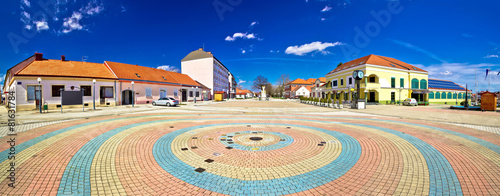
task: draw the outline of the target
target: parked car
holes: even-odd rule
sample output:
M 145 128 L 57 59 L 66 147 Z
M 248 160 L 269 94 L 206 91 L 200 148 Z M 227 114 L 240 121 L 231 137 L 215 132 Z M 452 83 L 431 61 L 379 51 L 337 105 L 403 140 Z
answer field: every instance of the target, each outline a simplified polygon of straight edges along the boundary
M 408 98 L 404 100 L 403 105 L 405 105 L 412 106 L 412 105 L 416 106 L 418 105 L 418 101 L 417 103 L 416 99 L 412 98 Z
M 159 100 L 155 101 L 152 102 L 153 107 L 154 106 L 158 105 L 173 106 L 177 106 L 179 103 L 179 101 L 174 99 L 175 98 L 166 97 L 168 98 L 160 98 Z

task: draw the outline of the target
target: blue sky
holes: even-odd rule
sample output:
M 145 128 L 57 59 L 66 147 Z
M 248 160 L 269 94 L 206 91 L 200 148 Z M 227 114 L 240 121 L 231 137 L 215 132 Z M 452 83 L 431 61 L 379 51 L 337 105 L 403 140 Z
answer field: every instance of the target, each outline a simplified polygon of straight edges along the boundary
M 274 83 L 281 74 L 289 74 L 291 79 L 300 78 L 322 77 L 335 68 L 337 64 L 371 54 L 393 57 L 429 71 L 430 78 L 447 79 L 462 85 L 474 86 L 474 72 L 477 68 L 479 90 L 485 90 L 488 84 L 485 80 L 485 69 L 490 69 L 491 90 L 500 91 L 500 47 L 499 2 L 491 0 L 478 2 L 459 0 L 398 0 L 278 0 L 274 1 L 256 0 L 202 0 L 164 1 L 97 0 L 6 0 L 1 7 L 0 52 L 1 67 L 0 73 L 4 74 L 7 69 L 37 52 L 43 52 L 45 58 L 57 59 L 64 54 L 68 60 L 80 60 L 84 58 L 91 62 L 113 61 L 167 69 L 180 68 L 180 60 L 191 51 L 203 46 L 214 54 L 237 78 L 241 85 L 248 88 L 255 77 L 262 74 Z

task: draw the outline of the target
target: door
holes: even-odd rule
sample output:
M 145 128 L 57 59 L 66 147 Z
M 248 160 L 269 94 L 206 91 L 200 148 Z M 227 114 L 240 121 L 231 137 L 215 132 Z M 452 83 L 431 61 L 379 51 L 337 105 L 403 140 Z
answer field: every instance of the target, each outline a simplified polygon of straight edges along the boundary
M 182 102 L 187 102 L 187 91 L 183 89 L 182 92 Z
M 130 90 L 126 90 L 122 92 L 122 105 L 131 105 L 133 100 L 132 91 Z
M 371 102 L 375 102 L 375 92 L 370 92 L 369 95 L 369 101 Z
M 391 92 L 391 103 L 395 103 L 395 92 Z

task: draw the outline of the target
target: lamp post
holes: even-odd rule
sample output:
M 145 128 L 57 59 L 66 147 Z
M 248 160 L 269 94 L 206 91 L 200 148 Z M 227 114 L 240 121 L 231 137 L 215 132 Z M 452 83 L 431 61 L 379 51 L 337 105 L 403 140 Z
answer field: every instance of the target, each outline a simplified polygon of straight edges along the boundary
M 456 96 L 456 105 L 458 105 L 458 93 L 460 92 L 455 92 Z
M 42 96 L 41 87 L 41 83 L 42 79 L 40 78 L 37 79 L 37 80 L 39 84 L 39 95 L 40 93 L 39 100 L 39 110 L 41 114 L 42 112 L 42 102 L 41 104 L 42 100 Z M 36 93 L 35 94 L 36 96 Z
M 134 85 L 134 81 L 131 82 L 132 86 L 132 94 L 133 92 L 132 96 L 133 100 L 132 102 L 132 106 L 135 107 L 135 92 Z
M 96 81 L 97 80 L 93 79 L 93 108 L 95 111 L 95 85 Z

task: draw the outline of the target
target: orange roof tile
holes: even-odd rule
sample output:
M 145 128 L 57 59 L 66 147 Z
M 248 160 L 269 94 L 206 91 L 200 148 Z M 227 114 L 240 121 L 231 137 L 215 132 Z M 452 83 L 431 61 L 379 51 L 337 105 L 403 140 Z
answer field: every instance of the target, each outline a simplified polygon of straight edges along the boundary
M 105 61 L 105 64 L 107 64 L 116 76 L 120 79 L 124 79 L 141 81 L 158 82 L 164 83 L 179 84 L 193 86 L 201 86 L 195 81 L 187 75 L 175 72 L 165 71 L 165 70 L 148 67 L 141 66 L 115 62 Z
M 400 69 L 405 70 L 428 72 L 426 71 L 417 67 L 401 61 L 393 58 L 376 55 L 371 54 L 367 56 L 356 59 L 345 63 L 328 73 L 329 74 L 346 69 L 354 67 L 365 64 L 369 64 L 383 66 L 387 67 Z
M 299 78 L 297 79 L 292 81 L 288 84 L 311 84 L 315 82 L 309 82 Z
M 23 76 L 43 76 L 76 77 L 94 78 L 113 79 L 117 79 L 112 73 L 104 64 L 98 63 L 84 62 L 72 61 L 50 60 L 40 60 L 38 61 L 34 61 L 22 69 L 17 72 L 16 75 Z
M 321 83 L 326 83 L 326 78 L 324 77 L 320 77 L 319 79 Z
M 306 88 L 309 92 L 313 92 L 312 91 L 313 86 L 306 86 Z
M 307 82 L 312 83 L 316 83 L 314 82 L 318 79 L 310 78 L 306 80 Z

